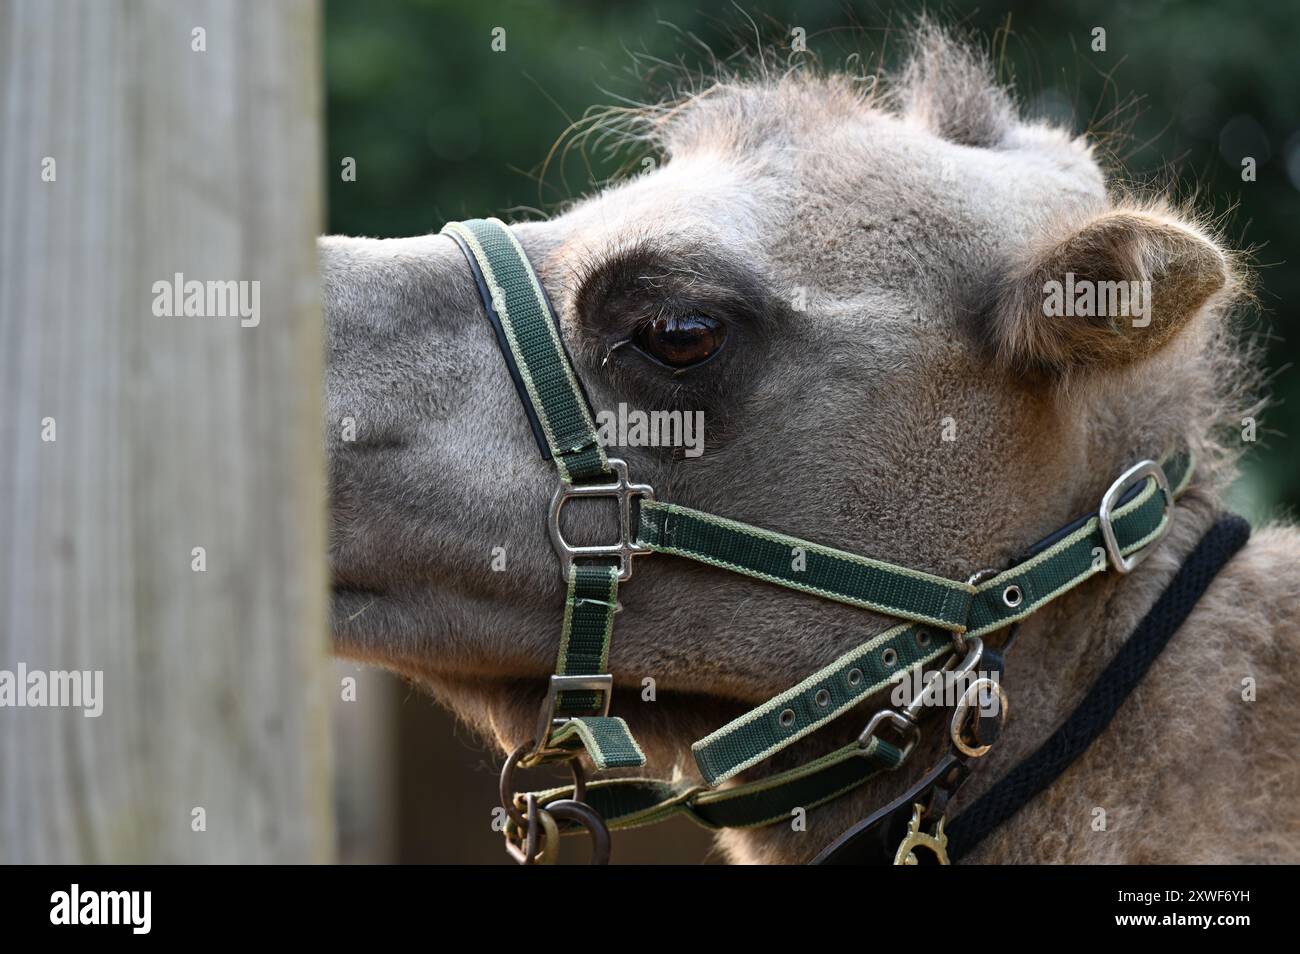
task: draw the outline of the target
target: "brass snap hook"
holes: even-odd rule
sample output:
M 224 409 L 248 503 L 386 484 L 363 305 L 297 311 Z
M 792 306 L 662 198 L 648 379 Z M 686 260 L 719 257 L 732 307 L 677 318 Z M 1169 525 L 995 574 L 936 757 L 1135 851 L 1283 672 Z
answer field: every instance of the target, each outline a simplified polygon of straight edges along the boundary
M 947 850 L 948 840 L 944 830 L 945 818 L 940 816 L 932 832 L 926 832 L 923 827 L 925 811 L 920 802 L 913 804 L 913 812 L 907 828 L 906 834 L 895 853 L 893 865 L 922 865 L 921 857 L 917 853 L 917 849 L 925 849 L 938 865 L 951 865 Z

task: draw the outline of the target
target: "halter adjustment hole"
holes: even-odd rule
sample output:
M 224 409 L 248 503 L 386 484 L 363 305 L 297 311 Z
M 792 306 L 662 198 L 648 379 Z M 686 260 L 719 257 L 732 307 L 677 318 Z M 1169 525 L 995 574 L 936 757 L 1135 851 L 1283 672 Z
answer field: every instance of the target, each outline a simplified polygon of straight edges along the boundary
M 881 660 L 884 666 L 891 669 L 898 661 L 898 653 L 894 648 L 890 647 L 884 650 L 881 655 Z
M 780 713 L 778 720 L 781 727 L 785 728 L 789 728 L 795 723 L 795 713 L 793 709 L 787 708 Z
M 856 687 L 862 682 L 863 675 L 861 669 L 855 668 L 849 671 L 847 675 L 848 685 Z
M 1022 589 L 1017 584 L 1011 584 L 1004 589 L 1002 595 L 1002 599 L 1005 605 L 1010 608 L 1015 608 L 1022 604 L 1024 597 Z
M 817 691 L 814 697 L 814 702 L 818 707 L 823 708 L 827 706 L 831 700 L 831 696 L 828 690 L 823 688 Z
M 931 642 L 931 634 L 926 631 L 921 631 L 916 638 L 917 645 L 923 648 L 929 646 Z

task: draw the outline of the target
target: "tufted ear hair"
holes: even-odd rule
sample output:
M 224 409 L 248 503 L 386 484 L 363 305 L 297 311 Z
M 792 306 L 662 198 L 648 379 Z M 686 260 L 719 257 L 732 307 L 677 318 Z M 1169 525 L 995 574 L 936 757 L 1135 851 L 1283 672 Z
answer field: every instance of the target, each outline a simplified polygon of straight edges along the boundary
M 1121 210 L 1106 211 L 1033 253 L 1013 271 L 999 290 L 991 314 L 994 343 L 1000 364 L 1019 371 L 1041 371 L 1057 377 L 1076 369 L 1123 366 L 1146 358 L 1161 349 L 1233 283 L 1233 271 L 1226 253 L 1198 228 L 1161 209 Z
M 962 42 L 930 21 L 922 18 L 912 35 L 906 63 L 890 94 L 899 112 L 923 125 L 937 136 L 962 145 L 991 148 L 999 146 L 1016 126 L 1016 112 L 1009 95 L 994 79 L 993 71 L 987 60 L 973 44 Z

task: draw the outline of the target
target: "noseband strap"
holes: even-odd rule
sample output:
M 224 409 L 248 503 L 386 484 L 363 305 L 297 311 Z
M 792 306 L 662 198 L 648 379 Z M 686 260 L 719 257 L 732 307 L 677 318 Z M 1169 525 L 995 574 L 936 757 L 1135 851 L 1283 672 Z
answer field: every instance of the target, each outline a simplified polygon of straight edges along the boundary
M 597 436 L 588 401 L 563 344 L 556 314 L 530 263 L 514 235 L 497 219 L 450 223 L 441 231 L 455 240 L 465 254 L 479 284 L 480 293 L 525 411 L 543 438 L 538 442 L 544 458 L 553 459 L 564 483 L 579 482 L 610 474 L 608 461 Z
M 964 583 L 655 499 L 652 487 L 629 480 L 626 462 L 605 456 L 587 397 L 565 347 L 558 317 L 526 255 L 509 228 L 494 218 L 447 224 L 442 231 L 458 243 L 474 275 L 485 308 L 543 457 L 554 462 L 560 479 L 547 521 L 567 590 L 558 658 L 532 743 L 508 762 L 508 769 L 588 755 L 597 769 L 641 766 L 646 760 L 623 719 L 608 715 L 614 684 L 608 661 L 620 583 L 631 578 L 633 558 L 652 553 L 670 554 L 902 620 L 784 692 L 694 744 L 692 752 L 706 785 L 680 786 L 649 778 L 614 778 L 517 796 L 506 805 L 511 852 L 531 860 L 539 839 L 533 818 L 547 831 L 568 831 L 599 817 L 610 828 L 634 827 L 681 813 L 708 827 L 751 827 L 770 824 L 838 797 L 906 761 L 920 734 L 920 695 L 902 710 L 879 709 L 855 742 L 795 769 L 722 789 L 713 789 L 839 717 L 908 674 L 944 661 L 940 673 L 968 677 L 1002 655 L 984 649 L 983 637 L 1011 626 L 1102 571 L 1129 573 L 1168 532 L 1176 499 L 1191 481 L 1194 460 L 1185 451 L 1138 463 L 1116 479 L 1095 509 L 1046 537 L 1003 571 L 982 572 Z M 559 528 L 564 503 L 579 496 L 614 497 L 620 509 L 620 540 L 615 544 L 579 547 L 568 544 Z M 980 716 L 963 695 L 950 728 L 953 761 L 962 771 L 940 774 L 955 780 L 994 743 L 1006 715 Z M 917 808 L 898 856 L 912 858 L 908 845 L 942 846 L 945 793 L 936 821 Z
M 455 240 L 467 258 L 509 370 L 544 457 L 554 462 L 563 486 L 611 475 L 611 464 L 599 442 L 590 408 L 563 344 L 555 312 L 528 259 L 512 233 L 496 219 L 450 223 L 441 231 Z M 567 592 L 558 659 L 531 748 L 520 764 L 528 765 L 573 758 L 585 750 L 598 770 L 644 765 L 645 757 L 622 718 L 608 716 L 614 684 L 608 665 L 621 564 L 597 560 L 587 565 L 569 564 L 566 575 Z

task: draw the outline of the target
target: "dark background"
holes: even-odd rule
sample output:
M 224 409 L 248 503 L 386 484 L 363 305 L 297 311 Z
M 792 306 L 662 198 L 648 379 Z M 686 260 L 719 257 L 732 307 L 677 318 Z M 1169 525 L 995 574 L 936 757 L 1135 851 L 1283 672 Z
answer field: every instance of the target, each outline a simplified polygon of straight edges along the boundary
M 545 164 L 552 147 L 590 106 L 657 99 L 673 79 L 674 65 L 697 68 L 762 41 L 789 46 L 792 27 L 806 29 L 809 53 L 794 55 L 834 67 L 856 53 L 872 72 L 901 47 L 899 32 L 921 4 L 847 4 L 833 0 L 707 4 L 692 0 L 633 5 L 597 0 L 478 2 L 328 0 L 326 26 L 328 227 L 331 232 L 386 237 L 433 232 L 448 220 L 496 213 L 507 218 L 541 215 L 638 165 L 642 157 L 617 150 L 573 149 Z M 1300 426 L 1300 377 L 1291 366 L 1297 348 L 1293 324 L 1300 288 L 1300 242 L 1295 225 L 1300 199 L 1299 3 L 1238 0 L 1099 3 L 1042 1 L 928 8 L 942 21 L 976 33 L 1029 113 L 1106 134 L 1106 151 L 1136 183 L 1168 183 L 1174 192 L 1225 218 L 1228 236 L 1240 246 L 1254 248 L 1259 300 L 1245 332 L 1267 336 L 1272 401 L 1231 502 L 1254 521 L 1286 514 L 1300 498 L 1300 469 L 1292 436 Z M 500 849 L 485 822 L 495 783 L 490 756 L 416 692 L 394 692 L 399 739 L 393 812 L 395 860 L 490 861 Z M 706 841 L 688 825 L 615 842 L 623 860 L 694 860 L 704 855 Z M 346 155 L 356 159 L 357 181 L 342 182 L 339 165 Z M 1257 159 L 1257 181 L 1241 181 L 1241 157 Z M 1106 28 L 1107 52 L 1090 50 L 1093 27 Z M 493 28 L 506 28 L 507 51 L 491 51 Z

